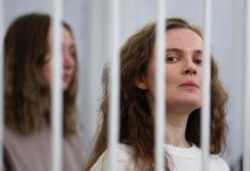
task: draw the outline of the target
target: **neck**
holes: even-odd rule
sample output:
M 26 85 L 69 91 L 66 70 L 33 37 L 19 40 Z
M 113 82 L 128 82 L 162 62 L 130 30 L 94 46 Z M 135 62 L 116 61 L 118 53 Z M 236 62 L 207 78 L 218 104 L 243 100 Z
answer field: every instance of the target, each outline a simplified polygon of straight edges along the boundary
M 168 111 L 167 118 L 167 124 L 165 132 L 165 142 L 170 145 L 172 145 L 178 147 L 186 148 L 191 146 L 189 142 L 186 140 L 185 136 L 185 132 L 187 124 L 189 114 L 170 113 Z

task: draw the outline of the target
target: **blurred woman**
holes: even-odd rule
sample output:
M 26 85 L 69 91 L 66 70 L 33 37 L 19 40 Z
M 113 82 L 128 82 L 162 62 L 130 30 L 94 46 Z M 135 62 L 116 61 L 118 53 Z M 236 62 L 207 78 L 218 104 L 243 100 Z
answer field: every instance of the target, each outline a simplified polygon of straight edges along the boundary
M 51 30 L 50 17 L 45 14 L 30 13 L 19 17 L 9 26 L 4 41 L 5 79 L 4 86 L 5 90 L 4 97 L 4 116 L 5 120 L 4 141 L 4 166 L 7 171 L 46 171 L 51 169 L 51 125 L 50 121 L 51 113 L 50 101 L 51 95 L 51 76 L 52 72 L 51 49 Z M 74 40 L 72 31 L 69 25 L 63 22 L 61 29 L 62 37 L 63 79 L 62 85 L 63 97 L 63 153 L 62 169 L 66 171 L 78 171 L 83 168 L 84 160 L 83 142 L 77 135 L 77 126 L 78 124 L 76 100 L 78 73 L 78 66 L 75 41 Z

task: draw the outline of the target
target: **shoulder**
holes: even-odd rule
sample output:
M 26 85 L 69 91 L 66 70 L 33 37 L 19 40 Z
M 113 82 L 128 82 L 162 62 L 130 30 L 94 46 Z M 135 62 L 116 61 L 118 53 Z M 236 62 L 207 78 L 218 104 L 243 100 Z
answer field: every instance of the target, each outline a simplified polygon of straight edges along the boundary
M 69 146 L 78 147 L 83 147 L 84 145 L 83 139 L 80 137 L 78 136 L 80 135 L 71 135 L 73 136 L 65 137 L 64 138 L 64 144 Z
M 64 166 L 65 170 L 80 170 L 80 168 L 84 166 L 85 162 L 85 148 L 83 139 L 77 135 L 73 135 L 69 137 L 64 137 L 63 146 Z M 76 168 L 74 169 L 71 168 Z
M 28 138 L 29 140 L 29 136 L 19 133 L 16 131 L 12 129 L 7 127 L 6 125 L 4 128 L 4 145 L 6 148 L 10 148 L 11 149 L 17 146 L 21 146 L 19 145 L 22 144 L 27 141 Z
M 209 162 L 210 170 L 213 171 L 217 171 L 215 170 L 222 171 L 230 171 L 230 169 L 228 165 L 220 156 L 215 154 L 211 154 L 209 158 Z M 199 154 L 201 154 L 201 149 L 198 147 L 194 145 L 197 150 L 198 148 Z
M 83 139 L 77 135 L 73 135 L 69 137 L 64 137 L 63 145 L 64 151 L 65 154 L 75 156 L 77 159 L 84 158 L 85 154 L 85 147 Z
M 211 164 L 210 167 L 211 165 L 211 170 L 216 169 L 220 170 L 221 171 L 230 171 L 230 169 L 228 165 L 220 156 L 216 155 L 211 155 L 210 160 Z
M 115 163 L 116 161 L 116 170 L 123 171 L 131 170 L 135 170 L 135 165 L 132 158 L 132 152 L 131 148 L 127 145 L 123 144 L 119 144 L 115 147 L 117 148 L 117 153 Z M 91 171 L 98 171 L 100 170 L 105 171 L 108 169 L 107 166 L 109 155 L 109 150 L 106 150 L 98 159 L 91 169 Z

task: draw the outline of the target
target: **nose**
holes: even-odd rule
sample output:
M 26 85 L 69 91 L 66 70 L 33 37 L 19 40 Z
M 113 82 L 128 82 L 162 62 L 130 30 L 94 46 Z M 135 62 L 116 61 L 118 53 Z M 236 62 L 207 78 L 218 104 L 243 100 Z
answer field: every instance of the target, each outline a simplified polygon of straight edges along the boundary
M 74 56 L 73 56 L 69 53 L 68 52 L 64 52 L 63 65 L 65 68 L 70 68 L 74 67 L 75 61 Z
M 197 67 L 195 63 L 194 64 L 193 60 L 187 60 L 184 65 L 183 70 L 183 74 L 197 74 Z

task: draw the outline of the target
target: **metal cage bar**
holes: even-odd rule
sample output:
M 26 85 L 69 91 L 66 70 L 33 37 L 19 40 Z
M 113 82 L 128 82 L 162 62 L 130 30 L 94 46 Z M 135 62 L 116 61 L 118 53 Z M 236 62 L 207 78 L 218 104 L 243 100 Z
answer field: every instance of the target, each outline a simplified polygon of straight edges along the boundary
M 0 141 L 1 144 L 0 149 L 0 161 L 3 161 L 3 146 L 4 138 L 3 134 L 4 124 L 4 111 L 3 106 L 4 102 L 3 97 L 4 99 L 4 92 L 3 94 L 4 88 L 4 74 L 3 76 L 4 68 L 4 47 L 3 49 L 4 41 L 4 10 L 3 6 L 4 4 L 3 0 L 0 0 L 0 79 L 2 83 L 1 85 L 0 83 Z M 4 170 L 3 169 L 3 162 L 0 162 L 0 171 Z
M 164 157 L 164 147 L 163 149 L 165 142 L 165 125 L 166 121 L 165 112 L 165 91 L 166 93 L 165 86 L 165 46 L 166 32 L 165 28 L 166 22 L 165 24 L 166 10 L 166 0 L 158 0 L 157 2 L 158 7 L 156 31 L 156 64 L 155 69 L 156 67 L 156 90 L 155 88 L 156 94 L 156 107 L 155 132 L 156 130 L 155 137 L 155 170 L 158 171 L 163 171 L 165 170 Z
M 108 170 L 111 171 L 116 171 L 116 163 L 114 159 L 116 158 L 117 152 L 118 137 L 119 131 L 118 133 L 119 127 L 119 117 L 118 112 L 119 114 L 120 95 L 119 91 L 120 87 L 120 68 L 119 47 L 119 30 L 120 32 L 119 21 L 120 16 L 119 13 L 119 0 L 110 0 L 110 46 L 109 46 L 111 54 L 111 67 L 109 87 L 110 100 L 109 107 L 109 121 L 110 121 L 108 129 L 109 131 L 108 143 L 109 151 Z
M 52 81 L 52 111 L 51 115 L 52 121 L 52 136 L 51 140 L 52 144 L 52 171 L 62 171 L 62 118 L 63 114 L 62 107 L 62 72 L 62 54 L 61 39 L 62 41 L 61 33 L 61 29 L 62 25 L 61 21 L 62 17 L 62 0 L 54 0 L 53 2 L 52 15 L 53 13 L 52 20 Z
M 245 21 L 246 25 L 245 30 L 245 72 L 244 97 L 244 121 L 243 126 L 244 124 L 244 129 L 243 148 L 244 146 L 243 155 L 243 171 L 249 171 L 250 169 L 250 135 L 249 131 L 250 127 L 250 104 L 249 106 L 250 98 L 250 77 L 249 79 L 250 73 L 250 31 L 249 33 L 250 27 L 250 3 L 248 0 L 244 2 L 246 3 L 246 9 Z
M 208 159 L 210 154 L 210 104 L 210 100 L 211 92 L 210 85 L 211 79 L 210 81 L 211 59 L 210 51 L 211 33 L 211 0 L 205 0 L 204 7 L 204 35 L 203 56 L 203 70 L 202 91 L 202 96 L 203 94 L 202 101 L 201 126 L 202 131 L 201 133 L 202 161 L 201 170 L 204 171 L 208 171 L 209 169 Z

